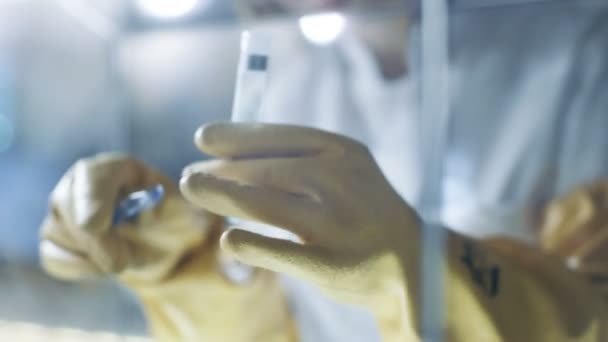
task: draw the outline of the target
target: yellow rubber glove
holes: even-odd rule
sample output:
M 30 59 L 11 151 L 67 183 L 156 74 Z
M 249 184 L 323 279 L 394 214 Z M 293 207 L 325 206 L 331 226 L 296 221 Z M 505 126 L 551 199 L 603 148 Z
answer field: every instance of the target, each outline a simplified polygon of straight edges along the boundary
M 384 339 L 388 341 L 420 341 L 419 321 L 420 303 L 420 223 L 416 214 L 393 190 L 364 146 L 348 138 L 310 128 L 280 125 L 219 123 L 206 126 L 197 132 L 196 142 L 199 149 L 219 159 L 192 165 L 185 170 L 180 186 L 183 194 L 193 203 L 212 212 L 281 227 L 299 235 L 303 244 L 275 239 L 233 228 L 221 237 L 222 248 L 245 263 L 292 275 L 311 282 L 336 299 L 365 306 L 377 317 Z M 445 258 L 445 333 L 448 341 L 597 341 L 607 337 L 601 327 L 606 318 L 605 306 L 588 287 L 585 281 L 531 248 L 508 240 L 477 242 L 449 232 Z
M 304 245 L 288 241 L 265 237 L 243 230 L 231 229 L 222 236 L 221 243 L 223 248 L 242 262 L 295 276 L 316 284 L 329 295 L 340 300 L 366 306 L 388 327 L 382 330 L 386 338 L 407 336 L 412 330 L 410 325 L 415 317 L 405 309 L 403 298 L 403 270 L 417 270 L 417 258 L 403 258 L 403 246 L 418 239 L 418 217 L 391 187 L 371 157 L 365 146 L 351 139 L 313 129 L 289 126 L 242 124 L 211 124 L 197 131 L 196 143 L 202 151 L 221 159 L 194 164 L 185 170 L 180 187 L 186 198 L 205 209 L 221 215 L 265 223 L 290 230 L 305 241 Z
M 77 162 L 61 180 L 51 195 L 49 214 L 42 225 L 40 250 L 42 266 L 52 275 L 67 280 L 89 279 L 107 275 L 113 276 L 136 293 L 141 300 L 154 336 L 160 340 L 173 341 L 255 341 L 259 340 L 280 341 L 294 341 L 294 331 L 276 276 L 267 271 L 258 271 L 248 284 L 241 286 L 233 284 L 223 276 L 219 264 L 219 235 L 223 220 L 219 217 L 192 207 L 180 195 L 176 185 L 160 173 L 140 162 L 120 154 L 103 154 Z M 156 208 L 141 213 L 136 220 L 111 228 L 112 217 L 117 203 L 131 192 L 149 188 L 162 183 L 166 192 L 163 200 Z
M 565 260 L 570 268 L 588 275 L 595 284 L 608 290 L 608 182 L 603 181 L 585 185 L 580 187 L 561 197 L 549 203 L 546 209 L 540 237 L 541 247 L 550 254 L 556 255 Z

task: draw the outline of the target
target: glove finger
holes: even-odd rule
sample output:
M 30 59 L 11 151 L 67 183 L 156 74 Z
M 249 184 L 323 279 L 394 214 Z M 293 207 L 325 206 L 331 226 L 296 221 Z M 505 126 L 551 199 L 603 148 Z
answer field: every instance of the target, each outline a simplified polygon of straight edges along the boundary
M 195 135 L 195 144 L 201 151 L 216 157 L 233 158 L 287 157 L 302 156 L 313 156 L 333 152 L 342 153 L 346 147 L 363 146 L 357 142 L 346 137 L 313 128 L 290 125 L 239 123 L 215 123 L 206 125 L 200 128 Z
M 91 161 L 84 161 L 76 164 L 73 173 L 72 197 L 70 201 L 73 205 L 75 225 L 93 234 L 102 234 L 110 228 L 115 207 L 123 193 L 129 192 L 128 188 L 137 188 L 143 177 L 133 162 L 118 160 L 114 162 L 105 163 L 98 158 Z
M 313 190 L 310 166 L 315 164 L 313 158 L 285 158 L 281 159 L 275 158 L 269 158 L 267 159 L 248 159 L 232 160 L 218 159 L 195 163 L 190 165 L 184 169 L 183 176 L 187 176 L 194 173 L 200 173 L 209 174 L 224 179 L 246 184 L 253 184 L 273 188 L 294 194 L 298 194 L 313 198 L 317 196 Z
M 41 263 L 44 270 L 56 277 L 66 280 L 78 280 L 96 278 L 102 276 L 103 272 L 93 263 L 84 256 L 74 253 L 50 240 L 42 240 L 40 244 L 40 249 Z
M 87 234 L 74 233 L 69 225 L 64 223 L 57 215 L 57 210 L 51 206 L 51 212 L 45 219 L 42 225 L 40 233 L 41 249 L 43 244 L 49 247 L 48 251 L 64 251 L 56 254 L 41 254 L 41 263 L 53 262 L 49 267 L 57 265 L 48 271 L 54 275 L 55 269 L 73 267 L 75 274 L 84 273 L 84 278 L 88 278 L 86 268 L 94 269 L 93 274 L 98 272 L 109 273 L 114 273 L 125 267 L 128 260 L 128 243 L 117 236 L 120 231 L 97 236 L 91 236 Z
M 547 216 L 541 234 L 541 239 L 543 246 L 546 250 L 562 254 L 566 254 L 573 250 L 581 238 L 586 239 L 588 224 L 592 219 L 595 212 L 593 203 L 588 196 L 583 193 L 576 193 L 564 199 L 551 204 L 547 212 Z
M 321 222 L 324 216 L 322 207 L 315 201 L 307 197 L 299 196 L 270 188 L 241 184 L 209 175 L 196 173 L 181 179 L 180 186 L 185 197 L 194 204 L 214 213 L 227 217 L 232 217 L 259 222 L 287 229 L 298 235 L 304 240 L 315 239 L 323 233 L 316 228 L 328 226 Z
M 601 249 L 601 247 L 606 246 L 606 242 L 608 241 L 608 226 L 605 222 L 603 225 L 598 225 L 597 231 L 592 234 L 586 235 L 586 241 L 577 247 L 575 251 L 571 254 L 574 256 L 579 258 L 584 259 L 589 256 L 595 251 Z
M 230 229 L 223 234 L 220 240 L 220 244 L 223 250 L 245 264 L 270 270 L 276 272 L 283 273 L 310 281 L 315 282 L 321 279 L 329 279 L 328 276 L 331 272 L 328 268 L 328 259 L 320 249 L 286 240 L 268 237 L 238 229 Z

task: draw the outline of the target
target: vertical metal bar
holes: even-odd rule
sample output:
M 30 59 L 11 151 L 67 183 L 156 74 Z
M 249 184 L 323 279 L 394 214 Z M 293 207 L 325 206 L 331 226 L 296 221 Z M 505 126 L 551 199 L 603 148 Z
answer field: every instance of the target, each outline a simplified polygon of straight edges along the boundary
M 421 103 L 421 123 L 422 163 L 424 174 L 419 209 L 425 224 L 422 235 L 422 305 L 421 330 L 424 341 L 443 341 L 444 284 L 443 273 L 445 241 L 445 232 L 439 225 L 441 208 L 443 200 L 444 159 L 447 147 L 450 122 L 449 102 L 448 49 L 448 7 L 447 0 L 423 0 L 421 7 L 421 59 L 422 74 Z

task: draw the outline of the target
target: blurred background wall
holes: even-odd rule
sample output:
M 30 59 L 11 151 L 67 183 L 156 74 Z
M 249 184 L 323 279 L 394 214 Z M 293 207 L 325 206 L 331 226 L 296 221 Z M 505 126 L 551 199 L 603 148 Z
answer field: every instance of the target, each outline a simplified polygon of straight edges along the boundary
M 193 132 L 204 122 L 229 119 L 239 45 L 239 26 L 229 0 L 0 0 L 0 322 L 7 320 L 81 329 L 110 331 L 121 334 L 145 335 L 145 322 L 135 299 L 110 281 L 71 284 L 55 280 L 45 275 L 39 268 L 37 251 L 39 226 L 47 210 L 47 196 L 66 169 L 78 159 L 104 151 L 124 151 L 158 168 L 177 180 L 183 166 L 203 157 L 192 144 Z M 451 0 L 463 10 L 481 5 L 488 6 L 523 0 Z M 608 8 L 608 0 L 578 0 L 593 7 L 589 11 Z M 535 3 L 575 3 L 568 0 L 529 0 Z M 318 32 L 327 34 L 323 27 L 314 27 Z
M 40 223 L 46 212 L 48 195 L 60 177 L 75 160 L 98 152 L 112 150 L 128 152 L 177 178 L 183 166 L 202 157 L 191 144 L 194 131 L 202 123 L 229 118 L 238 51 L 238 28 L 230 1 L 147 1 L 105 0 L 40 0 L 34 1 L 0 0 L 0 320 L 16 320 L 133 334 L 144 334 L 144 321 L 134 300 L 127 293 L 108 282 L 74 285 L 53 280 L 42 273 L 37 266 L 37 236 Z

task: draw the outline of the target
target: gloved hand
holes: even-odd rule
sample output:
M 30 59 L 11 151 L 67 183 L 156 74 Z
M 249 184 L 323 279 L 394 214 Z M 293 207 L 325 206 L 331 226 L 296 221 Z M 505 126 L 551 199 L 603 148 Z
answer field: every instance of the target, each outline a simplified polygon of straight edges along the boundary
M 603 274 L 604 278 L 608 277 L 608 182 L 597 182 L 580 187 L 562 197 L 550 202 L 546 208 L 540 238 L 541 246 L 546 252 L 557 255 L 566 260 L 569 267 L 575 270 L 591 274 Z
M 182 198 L 175 184 L 158 172 L 140 162 L 120 154 L 103 154 L 77 162 L 61 180 L 51 195 L 49 214 L 42 226 L 40 251 L 43 267 L 50 273 L 60 278 L 74 280 L 111 275 L 132 289 L 139 296 L 156 339 L 171 341 L 181 340 L 188 341 L 245 341 L 262 340 L 293 341 L 294 337 L 287 308 L 276 277 L 269 272 L 257 272 L 248 284 L 241 286 L 232 283 L 222 274 L 219 264 L 219 236 L 224 219 L 210 213 L 195 209 Z M 118 202 L 131 192 L 149 188 L 160 183 L 165 187 L 165 197 L 156 208 L 142 213 L 135 221 L 111 227 L 113 213 Z
M 296 234 L 303 240 L 303 244 L 267 237 L 239 229 L 230 229 L 221 237 L 221 247 L 244 263 L 295 276 L 314 283 L 331 296 L 339 300 L 366 306 L 376 315 L 401 322 L 392 321 L 393 327 L 406 322 L 416 324 L 395 311 L 405 287 L 417 286 L 419 220 L 416 214 L 390 186 L 365 146 L 349 138 L 310 128 L 279 125 L 220 123 L 205 126 L 198 131 L 195 140 L 200 150 L 219 159 L 190 165 L 184 172 L 180 185 L 183 195 L 193 203 L 216 214 L 264 223 L 286 229 Z M 411 275 L 411 282 L 406 286 L 405 279 Z
M 211 226 L 220 224 L 219 218 L 195 209 L 182 199 L 175 185 L 163 175 L 140 162 L 119 154 L 102 154 L 76 163 L 61 180 L 51 195 L 49 213 L 42 226 L 40 251 L 43 267 L 53 275 L 66 279 L 79 279 L 110 275 L 128 278 L 140 282 L 156 282 L 167 276 L 184 256 L 202 243 Z M 159 206 L 141 214 L 135 222 L 127 222 L 112 228 L 112 218 L 117 203 L 131 192 L 147 189 L 157 184 L 163 184 L 167 194 Z

